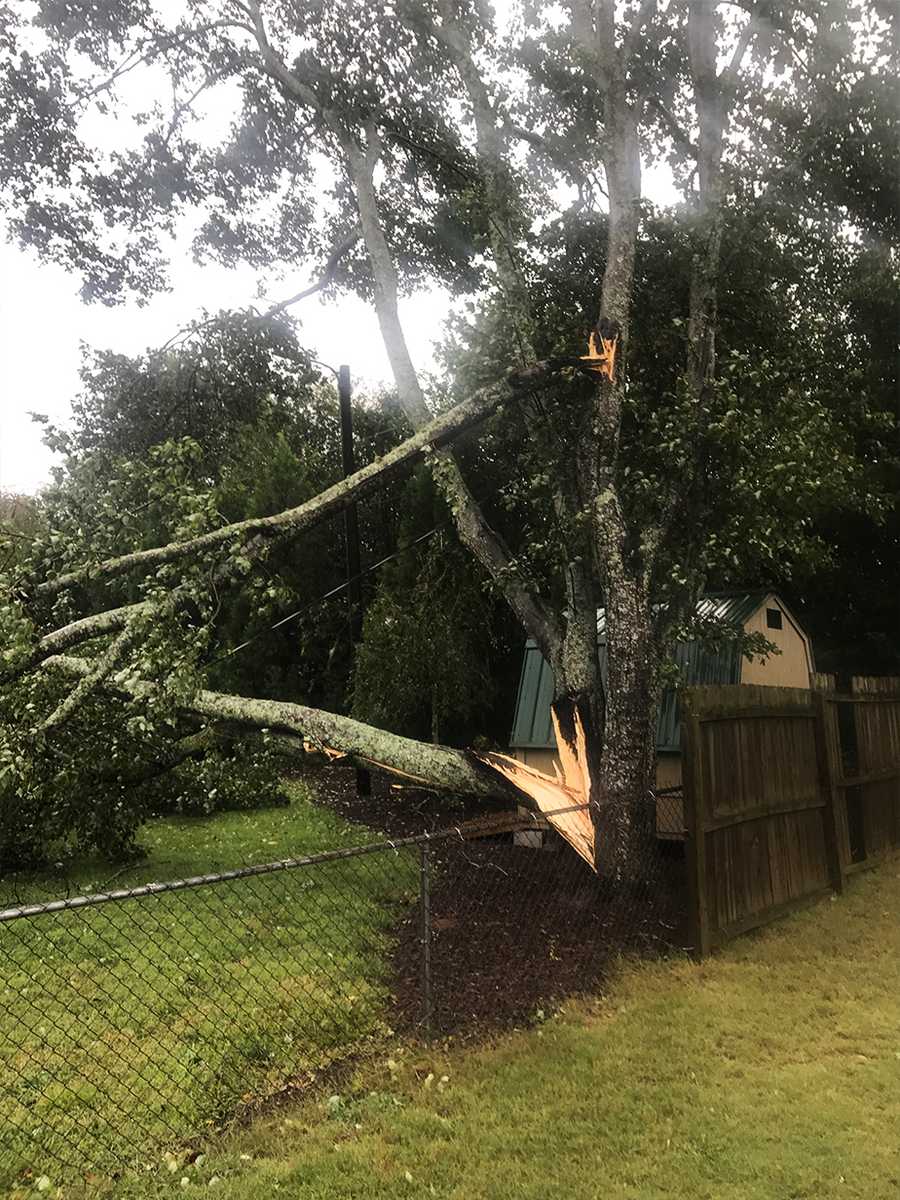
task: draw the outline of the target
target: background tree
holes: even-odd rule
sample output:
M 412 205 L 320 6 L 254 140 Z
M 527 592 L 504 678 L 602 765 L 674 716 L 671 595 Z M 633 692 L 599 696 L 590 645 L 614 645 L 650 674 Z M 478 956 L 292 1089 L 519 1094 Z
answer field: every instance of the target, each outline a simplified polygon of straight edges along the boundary
M 374 596 L 367 606 L 363 635 L 353 680 L 353 714 L 371 723 L 405 735 L 458 745 L 506 745 L 518 674 L 520 638 L 506 608 L 486 583 L 458 541 L 449 512 L 436 494 L 430 473 L 419 471 L 404 488 L 398 539 L 401 548 L 410 547 L 381 570 Z

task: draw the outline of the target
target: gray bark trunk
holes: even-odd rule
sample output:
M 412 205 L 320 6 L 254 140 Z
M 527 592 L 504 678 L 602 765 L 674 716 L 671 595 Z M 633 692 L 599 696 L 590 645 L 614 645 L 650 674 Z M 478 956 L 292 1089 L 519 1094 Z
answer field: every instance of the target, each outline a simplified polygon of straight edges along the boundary
M 627 75 L 629 49 L 642 24 L 652 16 L 655 5 L 643 5 L 621 50 L 616 49 L 615 10 L 611 0 L 599 0 L 593 7 L 582 0 L 572 0 L 573 28 L 605 97 L 605 123 L 601 140 L 609 200 L 608 252 L 601 293 L 600 317 L 616 322 L 621 330 L 618 364 L 612 380 L 599 380 L 594 403 L 594 466 L 586 462 L 582 471 L 591 501 L 592 524 L 598 575 L 606 614 L 607 685 L 602 716 L 602 750 L 589 764 L 597 786 L 592 786 L 596 865 L 600 872 L 621 879 L 642 875 L 653 831 L 646 818 L 648 795 L 655 782 L 655 731 L 658 709 L 658 659 L 652 638 L 651 599 L 647 592 L 638 539 L 629 527 L 617 489 L 619 446 L 641 196 L 641 168 L 638 132 L 640 101 Z M 568 703 L 590 708 L 589 698 L 573 689 Z
M 413 424 L 419 426 L 428 419 L 428 409 L 409 353 L 398 310 L 398 282 L 396 268 L 380 220 L 377 194 L 373 178 L 377 134 L 372 129 L 370 146 L 364 150 L 349 139 L 344 142 L 348 168 L 355 191 L 361 226 L 375 281 L 375 308 L 402 406 Z M 522 578 L 511 553 L 501 537 L 493 530 L 467 484 L 451 451 L 447 450 L 435 456 L 433 466 L 435 480 L 452 513 L 461 541 L 492 578 L 529 635 L 534 638 L 548 658 L 556 657 L 560 634 L 558 622 Z
M 652 794 L 655 783 L 657 725 L 660 694 L 659 679 L 660 657 L 652 635 L 649 608 L 636 589 L 620 590 L 616 602 L 607 609 L 608 688 L 604 747 L 601 765 L 601 778 L 605 808 L 597 814 L 595 825 L 597 833 L 598 871 L 622 879 L 645 878 L 655 835 Z

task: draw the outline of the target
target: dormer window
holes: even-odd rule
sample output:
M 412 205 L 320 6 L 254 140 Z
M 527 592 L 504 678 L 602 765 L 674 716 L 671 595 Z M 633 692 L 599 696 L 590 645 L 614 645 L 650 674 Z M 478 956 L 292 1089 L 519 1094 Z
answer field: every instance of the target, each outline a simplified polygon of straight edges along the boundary
M 783 628 L 783 619 L 782 610 L 775 608 L 767 608 L 766 613 L 767 627 L 771 629 L 775 629 L 779 630 Z

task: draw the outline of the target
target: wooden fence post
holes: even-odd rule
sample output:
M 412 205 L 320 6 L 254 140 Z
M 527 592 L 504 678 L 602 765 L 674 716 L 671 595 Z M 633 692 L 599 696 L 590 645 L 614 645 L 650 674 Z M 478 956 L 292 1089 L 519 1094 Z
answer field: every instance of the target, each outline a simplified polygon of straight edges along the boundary
M 835 780 L 836 765 L 832 761 L 832 755 L 829 748 L 828 723 L 829 716 L 828 707 L 830 702 L 826 693 L 822 691 L 813 691 L 811 695 L 814 709 L 815 739 L 819 782 L 824 801 L 822 813 L 826 861 L 831 885 L 835 892 L 842 893 L 844 885 L 844 874 L 838 836 L 838 790 Z
M 688 904 L 688 930 L 692 947 L 697 957 L 702 960 L 711 952 L 706 869 L 706 844 L 705 825 L 707 816 L 703 788 L 702 747 L 700 722 L 689 700 L 682 693 L 681 704 L 682 713 L 681 730 L 683 793 L 685 828 L 685 852 Z

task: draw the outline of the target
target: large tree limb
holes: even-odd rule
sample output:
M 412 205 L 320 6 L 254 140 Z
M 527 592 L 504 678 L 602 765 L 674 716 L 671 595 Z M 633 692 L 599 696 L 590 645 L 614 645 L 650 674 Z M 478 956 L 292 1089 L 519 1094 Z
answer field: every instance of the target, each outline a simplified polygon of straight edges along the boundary
M 137 569 L 145 570 L 220 547 L 231 549 L 242 546 L 255 537 L 267 538 L 293 536 L 315 525 L 357 500 L 382 486 L 386 477 L 407 467 L 423 456 L 447 444 L 466 429 L 483 420 L 505 401 L 522 393 L 523 389 L 504 381 L 480 390 L 463 402 L 432 420 L 422 423 L 417 433 L 380 458 L 301 505 L 267 517 L 253 518 L 231 524 L 187 540 L 134 552 L 77 569 L 43 582 L 35 588 L 35 595 L 42 597 L 53 596 L 67 588 L 94 579 L 110 579 Z M 556 364 L 547 363 L 528 374 L 526 388 L 546 379 Z
M 167 604 L 172 614 L 190 606 L 194 599 L 193 590 L 185 584 L 173 590 L 163 602 L 142 601 L 80 618 L 41 637 L 33 647 L 30 654 L 13 669 L 0 674 L 0 683 L 7 683 L 27 673 L 49 657 L 84 643 L 122 630 L 128 622 L 142 614 L 149 614 L 160 607 L 160 603 Z M 527 395 L 530 389 L 545 381 L 548 374 L 561 369 L 585 369 L 581 360 L 559 357 L 535 364 L 510 376 L 507 382 L 513 393 Z M 233 574 L 227 561 L 213 574 L 216 588 L 227 586 Z M 247 549 L 248 556 L 262 553 L 267 544 L 261 539 L 257 538 Z
M 492 527 L 472 494 L 452 453 L 447 451 L 435 459 L 435 478 L 452 512 L 461 540 L 494 581 L 525 629 L 551 662 L 557 659 L 561 632 L 558 620 L 537 596 L 531 583 L 523 577 L 509 548 Z M 375 306 L 383 338 L 402 406 L 413 425 L 420 425 L 427 413 L 427 406 L 408 348 L 398 310 L 398 279 L 395 265 L 381 222 L 373 175 L 375 163 L 371 151 L 376 136 L 372 130 L 367 152 L 347 138 L 345 143 L 348 165 L 355 191 L 366 246 L 375 281 Z M 514 381 L 524 379 L 547 378 L 547 370 L 533 364 L 510 378 Z
M 489 798 L 512 800 L 532 807 L 532 803 L 504 781 L 473 754 L 448 747 L 415 741 L 340 715 L 292 703 L 251 698 L 200 689 L 190 700 L 182 702 L 182 712 L 215 721 L 227 721 L 251 730 L 268 730 L 300 738 L 322 749 L 339 750 L 353 758 L 431 787 Z M 45 662 L 44 669 L 58 670 L 73 678 L 82 679 L 91 676 L 92 664 L 76 657 L 54 656 Z M 117 676 L 113 685 L 116 691 L 138 699 L 151 698 L 155 693 L 155 687 L 145 680 Z

